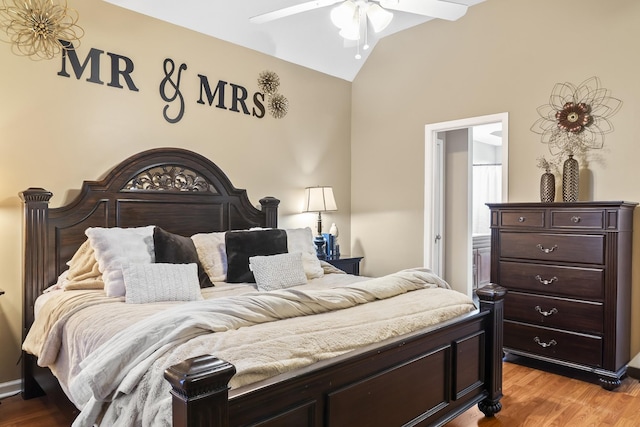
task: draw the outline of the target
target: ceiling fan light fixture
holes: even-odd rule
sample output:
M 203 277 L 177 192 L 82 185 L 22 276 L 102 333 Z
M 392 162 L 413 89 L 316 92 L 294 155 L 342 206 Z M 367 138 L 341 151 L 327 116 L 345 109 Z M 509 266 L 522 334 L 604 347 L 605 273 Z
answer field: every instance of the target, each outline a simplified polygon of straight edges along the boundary
M 345 39 L 349 40 L 353 40 L 356 41 L 360 39 L 360 27 L 359 23 L 355 22 L 354 23 L 354 24 L 343 28 L 340 30 L 339 35 Z
M 370 3 L 367 8 L 366 15 L 376 33 L 383 31 L 391 22 L 393 18 L 393 14 L 374 3 Z
M 346 0 L 338 6 L 332 9 L 330 14 L 330 18 L 333 24 L 338 28 L 342 29 L 350 25 L 355 20 L 358 15 L 358 8 L 354 2 L 350 0 Z

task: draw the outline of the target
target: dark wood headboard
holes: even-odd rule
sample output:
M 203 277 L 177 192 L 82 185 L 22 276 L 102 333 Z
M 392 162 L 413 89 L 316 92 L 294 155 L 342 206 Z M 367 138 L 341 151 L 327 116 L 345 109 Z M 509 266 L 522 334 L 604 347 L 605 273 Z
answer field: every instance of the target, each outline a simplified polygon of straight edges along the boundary
M 67 205 L 50 209 L 48 205 L 53 193 L 41 188 L 31 188 L 20 193 L 24 206 L 24 311 L 23 340 L 33 321 L 34 301 L 46 287 L 54 283 L 80 245 L 86 240 L 85 229 L 89 227 L 128 227 L 156 225 L 174 233 L 189 236 L 199 233 L 258 227 L 277 227 L 278 198 L 267 197 L 260 200 L 261 210 L 251 205 L 245 190 L 235 188 L 222 170 L 208 159 L 194 152 L 177 148 L 159 148 L 142 152 L 127 159 L 112 169 L 102 181 L 84 181 L 79 195 Z

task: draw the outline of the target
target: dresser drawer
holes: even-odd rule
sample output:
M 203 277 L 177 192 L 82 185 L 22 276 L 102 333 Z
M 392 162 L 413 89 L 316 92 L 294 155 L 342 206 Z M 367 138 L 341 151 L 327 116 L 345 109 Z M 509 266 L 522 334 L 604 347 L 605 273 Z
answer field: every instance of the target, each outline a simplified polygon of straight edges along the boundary
M 516 292 L 508 292 L 505 298 L 504 315 L 506 319 L 555 328 L 559 328 L 581 333 L 602 334 L 604 317 L 603 304 L 584 301 L 564 299 Z
M 602 338 L 595 336 L 572 333 L 555 329 L 529 325 L 504 320 L 504 346 L 507 350 L 511 348 L 546 357 L 597 367 L 602 366 Z
M 503 227 L 530 227 L 543 228 L 545 223 L 544 219 L 545 217 L 545 211 L 541 210 L 524 210 L 520 211 L 500 211 L 500 225 Z
M 604 270 L 600 268 L 586 268 L 563 266 L 556 266 L 543 264 L 502 261 L 499 263 L 500 271 L 499 282 L 498 284 L 509 289 L 533 292 L 556 296 L 565 296 L 573 298 L 604 300 Z
M 605 212 L 603 210 L 587 211 L 578 211 L 559 210 L 557 211 L 551 211 L 551 228 L 583 228 L 604 229 Z
M 545 261 L 598 264 L 604 264 L 604 246 L 605 239 L 604 235 L 574 234 L 508 232 L 502 231 L 500 235 L 500 257 L 528 259 Z

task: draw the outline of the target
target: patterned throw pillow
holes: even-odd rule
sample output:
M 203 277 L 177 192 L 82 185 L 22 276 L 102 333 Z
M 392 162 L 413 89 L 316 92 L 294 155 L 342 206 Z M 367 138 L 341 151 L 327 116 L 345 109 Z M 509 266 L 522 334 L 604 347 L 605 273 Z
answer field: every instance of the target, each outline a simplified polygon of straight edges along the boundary
M 183 264 L 153 263 L 155 264 L 131 264 L 123 266 L 123 275 L 126 288 L 125 302 L 139 304 L 166 301 L 194 301 L 203 299 L 200 288 L 196 263 Z
M 299 252 L 294 252 L 268 256 L 257 256 L 249 258 L 250 264 L 250 268 L 254 275 L 258 289 L 262 291 L 267 291 L 279 289 L 283 289 L 307 283 L 307 277 L 303 267 L 302 254 Z

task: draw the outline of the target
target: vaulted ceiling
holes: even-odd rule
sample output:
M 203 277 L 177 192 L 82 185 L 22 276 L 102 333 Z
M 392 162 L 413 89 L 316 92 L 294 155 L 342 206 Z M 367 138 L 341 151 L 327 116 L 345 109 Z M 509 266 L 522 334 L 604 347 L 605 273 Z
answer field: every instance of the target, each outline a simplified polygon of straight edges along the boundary
M 430 21 L 431 17 L 403 12 L 393 11 L 394 16 L 389 26 L 381 32 L 376 34 L 372 31 L 367 31 L 368 50 L 363 49 L 364 39 L 360 46 L 361 59 L 355 58 L 358 47 L 356 42 L 343 40 L 330 19 L 330 12 L 335 6 L 327 6 L 264 23 L 249 22 L 251 17 L 306 2 L 297 0 L 104 0 L 110 3 L 223 40 L 242 46 L 321 72 L 349 81 L 354 79 L 379 39 L 414 26 Z M 472 6 L 485 0 L 456 0 L 449 2 Z M 435 39 L 429 43 L 438 43 Z

